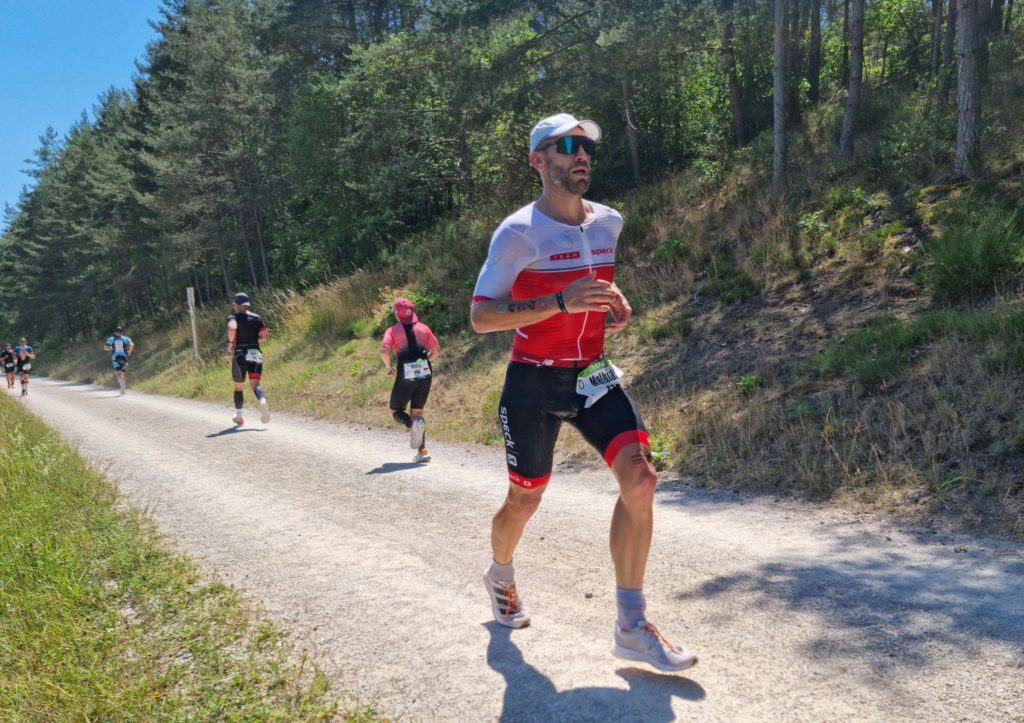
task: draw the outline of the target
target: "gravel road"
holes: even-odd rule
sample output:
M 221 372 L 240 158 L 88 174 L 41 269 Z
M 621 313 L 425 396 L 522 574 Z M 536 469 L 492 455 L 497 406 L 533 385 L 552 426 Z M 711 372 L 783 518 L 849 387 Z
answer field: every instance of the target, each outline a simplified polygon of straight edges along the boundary
M 616 490 L 607 470 L 559 467 L 540 511 L 528 527 L 516 560 L 519 586 L 534 619 L 530 628 L 512 631 L 493 624 L 481 577 L 489 559 L 489 523 L 505 488 L 501 451 L 430 443 L 434 461 L 416 466 L 402 430 L 337 425 L 284 414 L 235 430 L 230 423 L 228 384 L 222 406 L 38 378 L 24 402 L 118 483 L 131 502 L 149 510 L 173 543 L 253 599 L 324 655 L 340 687 L 397 720 L 507 721 L 584 720 L 816 721 L 821 720 L 1024 721 L 1024 545 L 910 528 L 822 507 L 703 491 L 668 478 L 656 498 L 655 533 L 647 586 L 649 615 L 667 636 L 699 652 L 700 664 L 682 675 L 661 674 L 625 664 L 609 654 L 615 593 L 606 537 Z

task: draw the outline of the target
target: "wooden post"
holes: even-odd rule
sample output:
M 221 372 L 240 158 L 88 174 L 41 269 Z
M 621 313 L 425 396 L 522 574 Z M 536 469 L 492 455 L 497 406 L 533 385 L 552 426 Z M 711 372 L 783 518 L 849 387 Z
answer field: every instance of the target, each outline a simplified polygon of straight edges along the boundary
M 186 291 L 191 323 L 195 357 L 197 361 L 201 361 L 200 355 L 196 316 L 194 287 L 187 287 Z

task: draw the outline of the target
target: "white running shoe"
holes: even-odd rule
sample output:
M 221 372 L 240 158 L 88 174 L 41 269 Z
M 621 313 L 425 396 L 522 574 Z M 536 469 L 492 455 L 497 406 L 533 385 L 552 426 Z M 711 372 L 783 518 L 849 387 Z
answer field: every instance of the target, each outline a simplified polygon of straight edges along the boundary
M 423 417 L 414 418 L 410 431 L 410 448 L 418 450 L 423 447 L 425 436 L 425 420 Z
M 664 638 L 654 626 L 643 619 L 633 629 L 626 631 L 622 630 L 616 620 L 613 633 L 614 641 L 611 651 L 616 657 L 628 660 L 643 662 L 659 670 L 667 672 L 676 672 L 688 669 L 697 663 L 697 657 L 693 652 L 677 647 Z
M 236 426 L 240 426 L 244 425 L 244 420 L 240 412 L 236 412 L 235 416 L 231 419 Z
M 485 572 L 483 579 L 489 595 L 495 620 L 501 625 L 512 628 L 521 628 L 529 625 L 530 617 L 523 608 L 522 600 L 517 594 L 515 582 L 496 582 L 491 579 L 489 572 Z
M 265 424 L 269 423 L 270 419 L 270 413 L 269 406 L 265 397 L 259 400 L 260 418 L 261 423 Z

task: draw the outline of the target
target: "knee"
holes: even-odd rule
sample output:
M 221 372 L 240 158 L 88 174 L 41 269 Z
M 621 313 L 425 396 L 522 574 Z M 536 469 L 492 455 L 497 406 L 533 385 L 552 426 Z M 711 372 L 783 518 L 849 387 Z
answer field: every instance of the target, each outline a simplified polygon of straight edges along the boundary
M 650 464 L 638 465 L 620 480 L 620 491 L 623 502 L 627 507 L 636 508 L 651 508 L 657 483 L 657 474 Z
M 538 510 L 542 496 L 541 492 L 521 492 L 517 489 L 510 491 L 507 499 L 506 506 L 512 516 L 521 520 L 528 520 Z

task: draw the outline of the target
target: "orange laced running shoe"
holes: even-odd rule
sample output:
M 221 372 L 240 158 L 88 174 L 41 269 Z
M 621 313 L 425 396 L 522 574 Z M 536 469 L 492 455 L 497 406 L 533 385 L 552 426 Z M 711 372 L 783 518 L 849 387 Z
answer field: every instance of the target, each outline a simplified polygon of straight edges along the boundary
M 661 671 L 676 672 L 688 669 L 697 663 L 697 656 L 692 652 L 671 644 L 652 624 L 642 620 L 631 630 L 622 630 L 617 620 L 614 625 L 614 642 L 611 653 L 619 658 L 643 662 Z
M 493 613 L 496 621 L 501 625 L 512 628 L 522 628 L 529 624 L 530 618 L 523 608 L 522 600 L 517 594 L 515 582 L 501 582 L 492 580 L 488 572 L 484 573 L 484 582 L 491 600 Z

